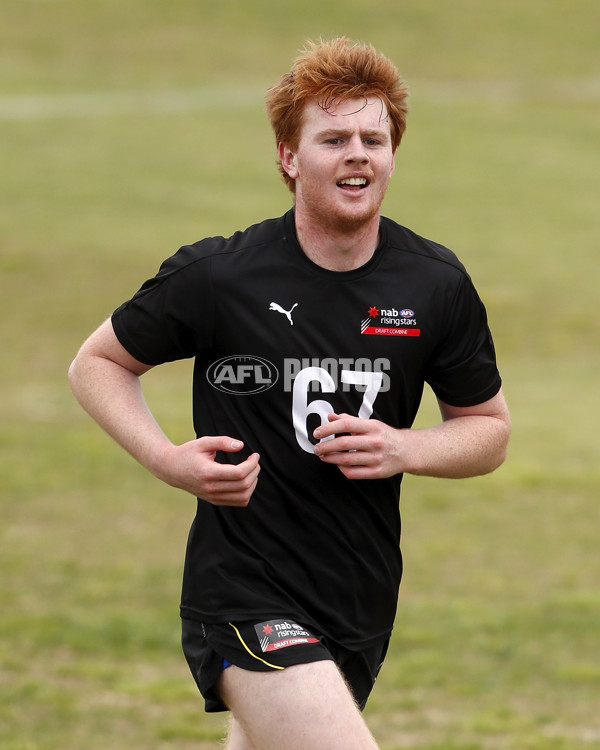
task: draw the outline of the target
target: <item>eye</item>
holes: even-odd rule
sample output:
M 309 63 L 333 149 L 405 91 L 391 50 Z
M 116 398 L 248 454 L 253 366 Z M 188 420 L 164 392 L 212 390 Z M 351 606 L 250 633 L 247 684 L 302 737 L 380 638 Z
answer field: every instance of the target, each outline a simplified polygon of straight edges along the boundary
M 377 139 L 373 138 L 366 138 L 364 142 L 365 142 L 365 144 L 369 146 L 373 146 L 378 145 L 378 143 Z
M 338 137 L 334 137 L 327 139 L 327 143 L 331 145 L 339 145 L 342 141 L 342 139 Z

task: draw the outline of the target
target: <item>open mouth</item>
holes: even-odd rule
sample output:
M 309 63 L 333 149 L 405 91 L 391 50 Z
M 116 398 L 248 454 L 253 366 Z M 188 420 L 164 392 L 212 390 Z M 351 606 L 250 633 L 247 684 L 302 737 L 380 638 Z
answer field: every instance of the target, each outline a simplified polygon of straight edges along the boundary
M 345 189 L 349 189 L 353 191 L 359 191 L 367 187 L 369 183 L 366 177 L 350 177 L 349 178 L 345 178 L 337 182 L 337 186 Z

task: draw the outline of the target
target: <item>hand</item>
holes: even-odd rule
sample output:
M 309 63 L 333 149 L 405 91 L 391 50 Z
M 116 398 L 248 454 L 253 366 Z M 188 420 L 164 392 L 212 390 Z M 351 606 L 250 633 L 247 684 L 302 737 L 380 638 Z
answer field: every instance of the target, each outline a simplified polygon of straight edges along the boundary
M 401 463 L 402 459 L 400 436 L 401 432 L 377 420 L 360 418 L 344 414 L 340 415 L 333 413 L 328 415 L 329 423 L 321 425 L 314 431 L 313 436 L 318 439 L 334 436 L 315 445 L 314 452 L 325 463 L 336 465 L 348 479 L 373 479 L 389 477 L 402 471 Z
M 243 442 L 224 436 L 217 437 L 203 437 L 177 446 L 171 444 L 167 452 L 161 459 L 162 471 L 157 472 L 162 479 L 172 486 L 182 489 L 212 504 L 239 507 L 247 506 L 256 486 L 260 470 L 259 456 L 256 452 L 238 465 L 222 464 L 215 461 L 216 451 L 237 452 L 243 448 Z

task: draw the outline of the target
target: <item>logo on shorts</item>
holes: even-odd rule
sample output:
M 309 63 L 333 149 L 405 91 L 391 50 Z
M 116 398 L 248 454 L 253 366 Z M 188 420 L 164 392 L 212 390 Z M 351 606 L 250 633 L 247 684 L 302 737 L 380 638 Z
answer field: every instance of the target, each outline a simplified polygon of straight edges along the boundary
M 304 627 L 295 623 L 285 620 L 272 620 L 255 625 L 255 630 L 263 653 L 275 651 L 289 646 L 316 643 L 320 640 Z

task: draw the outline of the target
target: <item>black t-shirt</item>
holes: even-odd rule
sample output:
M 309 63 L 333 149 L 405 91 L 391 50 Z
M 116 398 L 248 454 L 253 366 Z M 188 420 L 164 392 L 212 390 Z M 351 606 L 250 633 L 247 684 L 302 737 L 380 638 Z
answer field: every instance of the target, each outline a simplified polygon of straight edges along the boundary
M 181 605 L 182 616 L 210 622 L 284 616 L 314 628 L 350 648 L 361 648 L 387 637 L 393 625 L 402 570 L 399 500 L 401 475 L 379 480 L 347 480 L 337 467 L 323 463 L 312 452 L 314 429 L 331 411 L 375 418 L 395 427 L 412 426 L 426 381 L 442 401 L 457 406 L 475 405 L 495 396 L 501 385 L 485 311 L 466 271 L 452 252 L 383 217 L 381 221 L 381 241 L 372 258 L 360 268 L 345 272 L 326 271 L 309 260 L 297 243 L 293 209 L 282 217 L 262 222 L 228 238 L 214 237 L 181 248 L 112 318 L 116 336 L 134 358 L 151 365 L 194 356 L 194 426 L 197 435 L 227 435 L 245 442 L 242 453 L 218 454 L 218 460 L 237 463 L 254 451 L 261 455 L 261 471 L 255 492 L 247 508 L 217 507 L 200 500 L 188 540 Z

